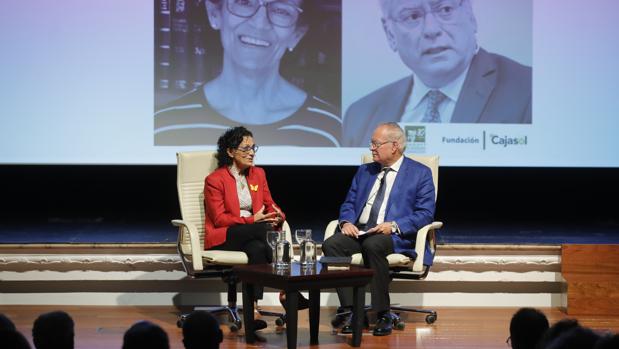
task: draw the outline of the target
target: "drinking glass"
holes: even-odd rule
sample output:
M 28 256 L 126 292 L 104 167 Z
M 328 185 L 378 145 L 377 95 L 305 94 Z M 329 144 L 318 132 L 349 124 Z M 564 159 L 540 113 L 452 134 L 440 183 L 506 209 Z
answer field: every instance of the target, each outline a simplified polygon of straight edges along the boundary
M 275 262 L 274 264 L 276 269 L 283 268 L 289 268 L 291 263 L 291 244 L 283 236 L 281 233 L 282 237 L 278 241 L 276 245 L 275 254 Z
M 312 238 L 311 237 L 311 233 L 312 233 L 311 229 L 299 229 L 295 230 L 295 239 L 298 245 L 299 244 L 300 245 L 304 240 Z
M 275 262 L 275 251 L 277 243 L 282 237 L 283 236 L 282 232 L 278 231 L 270 230 L 271 231 L 267 231 L 267 242 L 272 249 L 273 256 L 271 261 Z

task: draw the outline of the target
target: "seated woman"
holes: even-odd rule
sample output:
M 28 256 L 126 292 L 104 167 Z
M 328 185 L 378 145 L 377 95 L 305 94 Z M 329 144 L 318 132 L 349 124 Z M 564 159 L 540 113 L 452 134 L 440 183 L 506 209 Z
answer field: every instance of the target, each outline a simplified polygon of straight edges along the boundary
M 280 229 L 286 217 L 272 199 L 267 182 L 265 173 L 262 168 L 254 166 L 254 160 L 258 147 L 254 142 L 252 133 L 244 127 L 240 126 L 229 129 L 218 139 L 217 146 L 218 169 L 206 177 L 204 190 L 206 211 L 205 220 L 205 250 L 228 250 L 241 251 L 247 254 L 249 264 L 260 264 L 272 262 L 272 250 L 266 241 L 266 231 L 272 229 Z M 266 323 L 262 320 L 255 320 L 254 329 L 261 329 L 266 327 Z M 256 288 L 255 299 L 262 299 L 263 288 Z

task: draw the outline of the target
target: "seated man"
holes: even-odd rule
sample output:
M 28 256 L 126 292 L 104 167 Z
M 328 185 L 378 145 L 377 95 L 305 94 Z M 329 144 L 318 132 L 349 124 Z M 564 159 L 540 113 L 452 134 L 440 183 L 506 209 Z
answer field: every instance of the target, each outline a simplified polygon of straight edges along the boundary
M 373 133 L 370 146 L 374 162 L 360 166 L 353 180 L 346 198 L 340 209 L 339 223 L 340 231 L 325 241 L 322 247 L 325 256 L 349 256 L 356 253 L 362 253 L 365 266 L 373 269 L 375 273 L 371 281 L 371 304 L 378 320 L 373 332 L 376 336 L 390 335 L 392 329 L 392 321 L 389 312 L 390 307 L 389 286 L 389 266 L 386 256 L 392 253 L 400 253 L 415 258 L 415 240 L 418 229 L 432 222 L 435 208 L 435 190 L 430 169 L 422 164 L 403 156 L 406 144 L 404 132 L 397 123 L 390 122 L 379 125 Z M 338 289 L 338 294 L 342 308 L 352 308 L 352 289 Z M 424 264 L 431 265 L 433 257 L 427 245 Z M 350 316 L 342 329 L 342 333 L 351 333 Z

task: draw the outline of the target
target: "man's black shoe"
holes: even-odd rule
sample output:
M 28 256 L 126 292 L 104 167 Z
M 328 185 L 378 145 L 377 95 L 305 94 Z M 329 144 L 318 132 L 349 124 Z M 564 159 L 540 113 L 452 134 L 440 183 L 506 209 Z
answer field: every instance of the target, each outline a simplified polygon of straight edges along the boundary
M 340 306 L 337 310 L 335 315 L 331 322 L 332 327 L 335 328 L 340 328 L 347 320 L 350 314 L 350 310 L 347 309 Z
M 267 327 L 267 323 L 264 320 L 260 319 L 254 319 L 253 326 L 254 327 L 253 330 L 256 331 L 264 329 Z
M 303 296 L 300 292 L 298 292 L 297 297 L 298 297 L 297 306 L 298 310 L 302 310 L 310 308 L 309 307 L 309 300 Z M 285 302 L 286 304 L 286 296 L 285 292 L 281 291 L 280 290 L 279 299 L 280 303 L 284 308 L 286 307 Z
M 342 335 L 343 334 L 352 334 L 353 332 L 352 319 L 352 311 L 348 316 L 341 330 Z M 365 329 L 369 328 L 369 321 L 367 317 L 368 316 L 364 314 L 364 318 L 363 325 Z
M 373 333 L 374 336 L 383 336 L 390 335 L 392 332 L 392 319 L 390 315 L 389 314 L 385 314 L 379 318 L 374 328 Z

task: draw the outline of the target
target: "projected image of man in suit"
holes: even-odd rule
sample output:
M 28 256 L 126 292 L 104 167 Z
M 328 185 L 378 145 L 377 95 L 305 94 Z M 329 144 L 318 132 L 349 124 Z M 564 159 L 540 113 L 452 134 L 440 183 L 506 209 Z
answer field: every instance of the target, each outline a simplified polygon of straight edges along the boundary
M 379 0 L 382 11 L 382 24 L 390 49 L 397 53 L 402 61 L 411 71 L 411 75 L 381 88 L 356 101 L 348 108 L 344 121 L 344 145 L 357 147 L 366 145 L 376 124 L 391 121 L 410 123 L 531 123 L 531 68 L 520 64 L 508 58 L 488 52 L 479 46 L 477 40 L 477 23 L 470 0 Z

